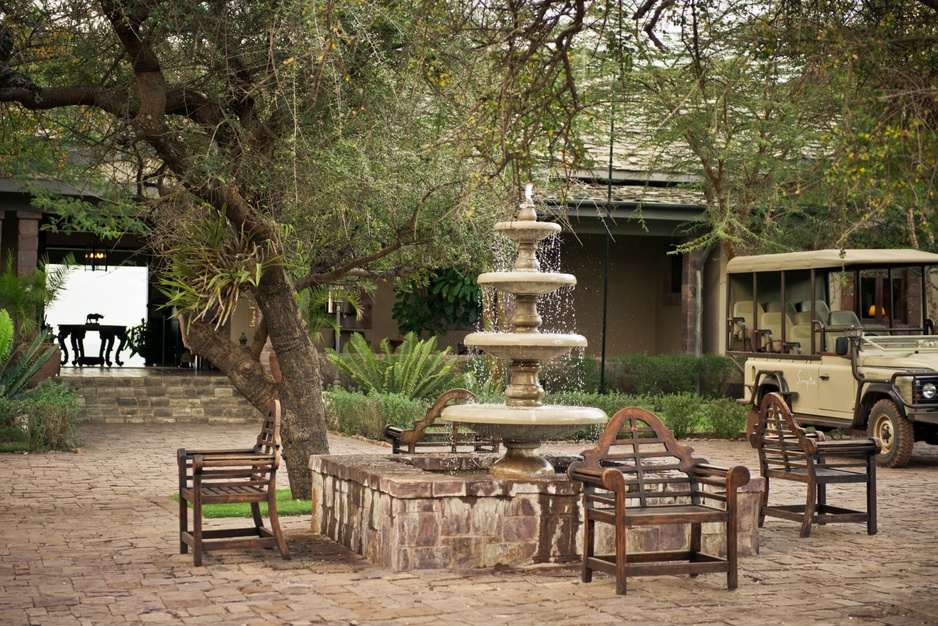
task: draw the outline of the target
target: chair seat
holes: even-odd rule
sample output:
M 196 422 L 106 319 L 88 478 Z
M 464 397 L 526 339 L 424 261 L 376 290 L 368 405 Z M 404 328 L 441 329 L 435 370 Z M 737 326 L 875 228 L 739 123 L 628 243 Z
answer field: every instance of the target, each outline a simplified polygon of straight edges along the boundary
M 641 507 L 626 507 L 625 521 L 628 526 L 655 525 L 666 523 L 710 523 L 725 522 L 727 517 L 725 510 L 703 505 L 668 505 Z M 615 523 L 615 512 L 614 507 L 590 508 L 588 515 L 599 521 L 610 523 Z

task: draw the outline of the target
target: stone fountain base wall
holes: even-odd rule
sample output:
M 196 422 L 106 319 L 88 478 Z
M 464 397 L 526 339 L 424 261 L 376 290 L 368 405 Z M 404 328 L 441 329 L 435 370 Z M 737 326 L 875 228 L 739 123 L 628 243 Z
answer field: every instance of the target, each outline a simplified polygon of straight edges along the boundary
M 418 569 L 469 569 L 502 565 L 520 566 L 542 563 L 560 563 L 579 560 L 582 541 L 582 508 L 579 485 L 562 475 L 503 479 L 484 474 L 460 476 L 424 471 L 397 461 L 416 457 L 312 456 L 309 463 L 312 474 L 312 531 L 329 537 L 391 572 Z M 755 555 L 759 546 L 757 516 L 763 486 L 761 478 L 754 478 L 739 496 L 739 555 Z M 661 528 L 650 527 L 628 532 L 628 550 L 687 549 L 688 542 L 686 529 L 672 525 Z M 720 529 L 704 526 L 703 548 L 707 551 L 726 554 Z M 600 552 L 612 552 L 613 535 L 608 524 L 597 525 Z

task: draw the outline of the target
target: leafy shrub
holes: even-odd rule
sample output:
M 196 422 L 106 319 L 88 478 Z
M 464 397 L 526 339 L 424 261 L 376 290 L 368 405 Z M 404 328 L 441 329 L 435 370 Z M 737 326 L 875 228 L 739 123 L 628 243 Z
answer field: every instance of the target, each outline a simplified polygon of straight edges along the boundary
M 741 371 L 732 358 L 722 355 L 708 354 L 700 356 L 700 394 L 705 397 L 712 398 L 726 398 L 731 391 L 732 384 L 741 378 Z
M 408 429 L 415 421 L 424 417 L 429 407 L 427 402 L 409 398 L 396 394 L 385 394 L 372 392 L 367 395 L 338 388 L 323 394 L 324 399 L 326 421 L 329 428 L 346 435 L 361 436 L 372 439 L 382 439 L 385 426 L 390 423 Z
M 0 435 L 0 439 L 7 442 L 24 442 L 29 451 L 70 450 L 76 446 L 76 428 L 79 404 L 75 391 L 66 383 L 49 379 L 41 382 L 33 389 L 13 399 L 8 399 L 0 403 L 0 425 L 3 431 Z
M 740 405 L 730 398 L 721 398 L 707 402 L 702 408 L 701 427 L 711 433 L 717 438 L 728 439 L 736 439 L 746 426 L 746 417 L 747 407 Z
M 700 419 L 700 410 L 702 402 L 700 396 L 692 393 L 679 393 L 681 394 L 662 395 L 657 400 L 658 409 L 657 414 L 667 428 L 671 430 L 678 439 L 684 438 L 694 430 Z
M 408 333 L 399 347 L 395 350 L 391 348 L 389 340 L 385 338 L 381 343 L 383 358 L 379 358 L 372 350 L 360 333 L 354 333 L 347 345 L 347 353 L 340 355 L 330 348 L 327 352 L 337 369 L 349 377 L 362 391 L 401 395 L 410 398 L 423 398 L 434 397 L 446 389 L 460 386 L 462 381 L 454 371 L 455 359 L 447 358 L 449 350 L 436 351 L 436 338 L 421 341 L 412 333 Z

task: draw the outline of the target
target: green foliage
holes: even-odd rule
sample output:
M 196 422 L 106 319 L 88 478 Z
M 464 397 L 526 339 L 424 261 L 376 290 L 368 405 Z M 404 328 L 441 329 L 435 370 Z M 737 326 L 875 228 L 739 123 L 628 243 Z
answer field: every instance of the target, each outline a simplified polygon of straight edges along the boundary
M 336 388 L 323 394 L 324 399 L 327 425 L 330 429 L 351 436 L 361 436 L 371 439 L 383 439 L 383 432 L 386 425 L 391 424 L 408 429 L 415 421 L 424 417 L 429 405 L 427 401 L 407 398 L 398 394 L 387 394 L 372 392 L 366 395 Z
M 363 307 L 363 297 L 374 293 L 376 286 L 372 283 L 360 281 L 356 281 L 350 285 L 322 285 L 306 290 L 300 294 L 300 306 L 309 336 L 318 342 L 322 340 L 322 330 L 324 326 L 329 328 L 335 333 L 341 332 L 340 326 L 336 321 L 335 314 L 327 310 L 330 303 L 340 299 L 344 304 L 343 314 L 355 313 L 357 319 L 361 318 Z
M 232 518 L 247 518 L 252 516 L 250 503 L 230 503 L 228 504 L 213 504 L 203 505 L 203 517 L 211 519 Z M 293 499 L 290 489 L 278 489 L 275 494 L 278 515 L 308 515 L 311 511 L 311 500 Z M 266 502 L 259 503 L 261 515 L 266 517 L 268 513 L 268 506 Z M 171 497 L 174 501 L 178 502 L 180 494 L 174 493 Z M 189 509 L 193 506 L 192 502 L 188 502 Z
M 139 355 L 144 356 L 146 349 L 147 325 L 146 319 L 141 319 L 141 323 L 127 329 L 127 344 L 130 351 L 130 356 Z
M 701 416 L 700 425 L 701 429 L 719 439 L 735 439 L 746 429 L 746 414 L 748 407 L 740 405 L 732 399 L 726 398 L 721 398 L 709 401 L 701 406 Z
M 33 389 L 14 398 L 0 398 L 0 427 L 3 431 L 0 435 L 0 441 L 17 443 L 30 451 L 69 450 L 76 446 L 76 428 L 79 405 L 77 394 L 68 384 L 61 381 L 46 380 L 41 382 Z
M 694 430 L 700 420 L 700 409 L 702 405 L 701 398 L 694 393 L 683 393 L 660 396 L 656 401 L 658 416 L 662 421 L 674 434 L 677 439 L 684 438 Z
M 174 218 L 189 225 L 174 237 L 167 235 L 161 240 L 161 253 L 170 259 L 169 265 L 160 276 L 160 291 L 168 298 L 164 308 L 175 308 L 192 320 L 202 320 L 214 325 L 216 331 L 225 324 L 243 296 L 258 286 L 265 270 L 282 264 L 282 258 L 272 252 L 270 242 L 257 243 L 243 228 L 239 229 L 230 222 L 224 213 L 208 209 L 203 213 L 184 213 Z
M 437 351 L 435 338 L 420 341 L 412 332 L 406 335 L 401 345 L 393 350 L 387 337 L 381 343 L 382 358 L 376 355 L 360 333 L 354 333 L 347 345 L 347 352 L 341 356 L 331 349 L 326 351 L 338 369 L 346 375 L 363 391 L 403 395 L 409 398 L 418 398 L 434 397 L 444 390 L 459 386 L 459 377 L 454 373 L 455 359 L 447 358 L 449 350 Z
M 0 307 L 8 312 L 12 320 L 17 340 L 23 344 L 38 333 L 45 324 L 45 309 L 55 301 L 65 284 L 68 275 L 75 265 L 73 257 L 68 255 L 63 264 L 47 271 L 48 261 L 43 261 L 42 266 L 22 275 L 18 275 L 14 258 L 11 253 L 7 258 L 3 271 L 0 275 Z
M 28 383 L 36 373 L 52 356 L 56 350 L 55 346 L 47 345 L 48 333 L 44 331 L 37 333 L 28 344 L 15 344 L 14 340 L 12 320 L 6 310 L 0 309 L 0 397 L 13 398 L 21 394 L 26 388 Z
M 447 328 L 463 329 L 471 326 L 479 320 L 481 313 L 481 292 L 476 281 L 477 275 L 468 275 L 457 269 L 450 269 L 432 274 L 427 285 L 422 285 L 417 280 L 395 288 L 397 300 L 392 309 L 392 315 L 402 332 L 420 334 L 425 331 L 433 335 L 443 334 Z
M 636 394 L 677 393 L 695 392 L 708 397 L 722 397 L 729 391 L 731 384 L 739 377 L 738 370 L 730 358 L 720 355 L 705 355 L 698 357 L 691 355 L 662 355 L 650 356 L 641 354 L 612 357 L 607 367 L 607 387 Z

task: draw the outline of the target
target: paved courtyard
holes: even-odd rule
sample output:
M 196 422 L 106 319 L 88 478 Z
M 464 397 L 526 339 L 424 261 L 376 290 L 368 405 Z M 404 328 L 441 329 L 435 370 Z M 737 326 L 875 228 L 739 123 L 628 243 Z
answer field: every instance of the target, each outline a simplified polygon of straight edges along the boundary
M 619 624 L 938 624 L 938 447 L 917 444 L 911 467 L 879 470 L 879 535 L 869 537 L 861 524 L 815 527 L 809 540 L 800 540 L 796 523 L 769 518 L 762 532 L 760 555 L 741 559 L 739 589 L 727 592 L 723 575 L 632 578 L 627 597 L 615 596 L 611 578 L 598 573 L 591 584 L 581 583 L 575 565 L 459 572 L 435 571 L 391 574 L 328 540 L 310 535 L 308 516 L 282 518 L 294 560 L 283 561 L 272 551 L 208 552 L 205 567 L 193 568 L 191 555 L 178 555 L 176 504 L 169 498 L 175 489 L 175 450 L 179 447 L 242 447 L 256 436 L 255 425 L 117 425 L 81 426 L 82 454 L 0 455 L 0 621 L 1 625 L 132 624 Z M 756 453 L 743 442 L 694 441 L 696 453 L 722 465 L 744 463 L 757 475 Z M 332 453 L 389 453 L 389 448 L 338 436 L 331 439 Z M 796 494 L 794 487 L 773 482 L 773 495 Z M 846 501 L 861 507 L 862 489 L 852 488 Z

